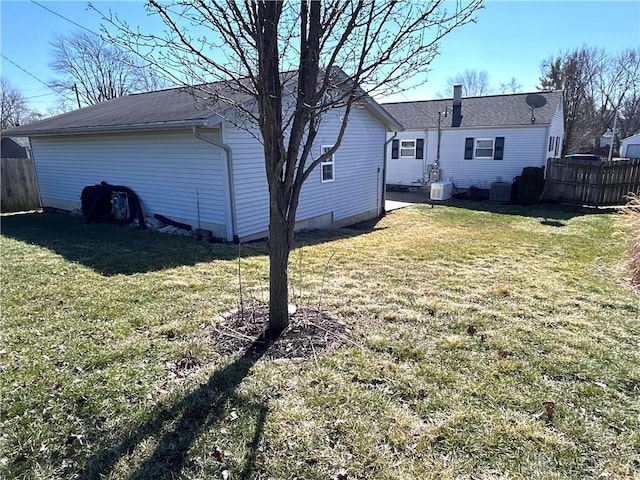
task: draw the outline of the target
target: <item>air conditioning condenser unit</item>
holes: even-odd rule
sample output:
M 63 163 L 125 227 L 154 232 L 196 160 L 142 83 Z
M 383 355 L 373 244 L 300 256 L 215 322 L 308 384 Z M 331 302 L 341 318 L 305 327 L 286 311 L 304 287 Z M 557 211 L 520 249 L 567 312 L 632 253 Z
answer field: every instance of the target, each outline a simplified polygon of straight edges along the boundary
M 430 199 L 432 200 L 443 201 L 451 198 L 452 196 L 453 185 L 452 182 L 431 182 Z

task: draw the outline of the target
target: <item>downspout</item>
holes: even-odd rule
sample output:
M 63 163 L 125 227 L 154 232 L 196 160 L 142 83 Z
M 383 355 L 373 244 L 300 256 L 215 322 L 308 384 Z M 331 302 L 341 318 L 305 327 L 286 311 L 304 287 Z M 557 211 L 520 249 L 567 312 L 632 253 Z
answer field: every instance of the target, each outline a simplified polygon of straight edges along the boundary
M 441 142 L 441 138 L 442 132 L 441 121 L 442 113 L 440 110 L 438 113 L 438 120 L 437 141 L 437 152 L 435 164 L 434 168 L 436 169 L 436 170 L 440 168 L 440 162 Z
M 442 118 L 443 112 L 439 110 L 438 115 L 437 141 L 437 150 L 436 159 L 434 163 L 434 170 L 440 170 L 441 160 L 441 149 L 442 127 Z M 444 118 L 448 118 L 448 107 L 445 107 Z
M 236 220 L 236 211 L 234 194 L 232 168 L 232 155 L 231 148 L 227 145 L 218 141 L 204 137 L 200 134 L 197 127 L 193 125 L 192 129 L 193 135 L 200 140 L 213 145 L 219 148 L 225 152 L 225 157 L 226 161 L 225 164 L 228 181 L 229 183 L 228 188 L 229 199 L 228 197 L 231 213 L 231 232 L 233 241 L 237 242 L 238 240 Z
M 35 157 L 32 142 L 32 138 L 28 136 L 29 144 L 29 152 L 28 152 L 31 162 L 33 166 L 33 170 L 36 182 L 37 190 L 38 192 L 39 208 L 43 208 L 43 204 L 42 197 L 39 180 L 36 165 Z
M 389 139 L 385 141 L 383 147 L 384 151 L 383 160 L 382 185 L 382 202 L 380 208 L 380 212 L 381 210 L 380 216 L 384 216 L 386 213 L 385 205 L 386 207 L 386 184 L 387 162 L 387 147 L 393 140 L 397 138 L 398 132 L 395 132 L 393 136 Z

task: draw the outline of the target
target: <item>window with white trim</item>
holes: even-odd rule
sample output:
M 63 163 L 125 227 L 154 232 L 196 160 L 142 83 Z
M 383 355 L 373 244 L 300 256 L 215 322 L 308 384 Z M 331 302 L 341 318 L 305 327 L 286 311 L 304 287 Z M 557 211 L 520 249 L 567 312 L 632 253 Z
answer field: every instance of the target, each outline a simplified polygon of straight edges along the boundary
M 329 157 L 321 162 L 320 166 L 321 170 L 321 181 L 322 183 L 334 181 L 334 156 L 333 154 Z M 321 154 L 326 154 L 334 146 L 321 146 Z
M 554 137 L 556 138 L 554 152 L 554 156 L 557 157 L 558 157 L 559 153 L 560 143 L 560 137 Z
M 494 139 L 492 138 L 490 139 L 476 139 L 474 154 L 474 158 L 493 158 L 494 154 Z
M 416 158 L 416 140 L 402 140 L 400 146 L 400 158 Z

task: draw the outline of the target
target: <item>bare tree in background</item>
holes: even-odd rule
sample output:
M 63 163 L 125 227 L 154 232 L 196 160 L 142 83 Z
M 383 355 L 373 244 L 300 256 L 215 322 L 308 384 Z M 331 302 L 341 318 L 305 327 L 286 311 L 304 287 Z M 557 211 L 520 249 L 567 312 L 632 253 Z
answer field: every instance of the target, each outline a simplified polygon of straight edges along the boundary
M 481 96 L 490 94 L 492 91 L 489 80 L 489 75 L 487 71 L 465 70 L 465 71 L 447 79 L 447 87 L 443 92 L 438 92 L 437 96 L 441 98 L 451 98 L 454 85 L 462 85 L 462 96 L 465 97 Z
M 544 75 L 540 79 L 540 88 L 544 90 L 563 90 L 564 128 L 564 143 L 562 149 L 562 157 L 570 151 L 580 150 L 592 143 L 594 124 L 592 100 L 587 94 L 587 89 L 593 69 L 589 66 L 590 62 L 590 56 L 587 49 L 577 49 L 544 61 L 541 66 Z
M 0 130 L 2 130 L 29 123 L 39 119 L 43 116 L 30 109 L 24 96 L 19 89 L 11 84 L 8 79 L 2 77 L 0 80 Z
M 640 127 L 638 116 L 640 105 L 640 49 L 629 49 L 614 55 L 600 49 L 581 47 L 544 61 L 541 66 L 543 75 L 540 79 L 541 89 L 564 90 L 563 102 L 565 118 L 565 143 L 562 150 L 563 156 L 572 151 L 593 151 L 599 147 L 599 139 L 606 132 L 612 129 L 616 112 L 618 112 L 617 130 L 620 137 L 631 135 Z
M 165 82 L 141 62 L 101 37 L 85 32 L 79 31 L 67 36 L 57 34 L 51 42 L 53 60 L 50 65 L 60 76 L 50 82 L 50 87 L 67 97 L 77 98 L 78 106 L 92 105 L 131 93 L 155 90 L 164 86 Z
M 617 114 L 616 128 L 614 143 L 625 137 L 637 132 L 640 127 L 640 113 L 638 109 L 640 102 L 640 48 L 625 50 L 614 55 L 609 54 L 603 50 L 592 50 L 593 73 L 588 88 L 588 93 L 593 99 L 595 110 L 595 118 L 598 128 L 596 134 L 597 138 L 604 133 L 613 129 L 614 119 Z
M 340 146 L 352 109 L 368 101 L 368 95 L 396 92 L 409 81 L 418 81 L 436 55 L 439 41 L 452 30 L 473 20 L 473 13 L 482 5 L 482 0 L 449 3 L 443 0 L 378 2 L 372 0 L 327 2 L 301 0 L 297 2 L 265 1 L 237 1 L 206 2 L 186 0 L 169 3 L 150 0 L 149 5 L 163 20 L 169 33 L 165 38 L 134 31 L 114 17 L 108 20 L 120 30 L 110 38 L 141 56 L 177 81 L 196 86 L 192 89 L 194 96 L 205 105 L 224 103 L 241 113 L 228 119 L 251 133 L 262 142 L 270 203 L 269 241 L 270 273 L 269 330 L 277 334 L 288 326 L 288 259 L 292 247 L 297 208 L 303 183 L 323 160 L 330 158 Z M 313 148 L 322 120 L 330 110 L 339 113 L 342 123 L 330 149 L 320 152 Z
M 511 94 L 520 92 L 523 88 L 521 84 L 517 80 L 514 76 L 509 81 L 500 84 L 500 92 L 504 94 Z

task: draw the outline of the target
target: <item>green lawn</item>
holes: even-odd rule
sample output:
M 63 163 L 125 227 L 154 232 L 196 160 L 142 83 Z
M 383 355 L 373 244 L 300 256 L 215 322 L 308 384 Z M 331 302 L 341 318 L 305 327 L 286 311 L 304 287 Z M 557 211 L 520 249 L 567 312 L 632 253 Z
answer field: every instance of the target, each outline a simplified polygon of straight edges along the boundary
M 555 206 L 533 208 L 461 203 L 455 206 L 416 206 L 392 212 L 383 219 L 357 228 L 301 234 L 290 264 L 292 291 L 299 305 L 317 305 L 341 317 L 351 330 L 351 341 L 334 353 L 299 363 L 216 354 L 208 334 L 220 314 L 238 306 L 239 266 L 246 306 L 267 299 L 268 263 L 264 242 L 238 246 L 199 243 L 192 239 L 109 225 L 84 225 L 81 218 L 54 213 L 2 216 L 2 316 L 0 332 L 0 478 L 41 479 L 438 479 L 531 479 L 640 478 L 640 298 L 625 286 L 624 256 L 630 233 L 620 216 Z

